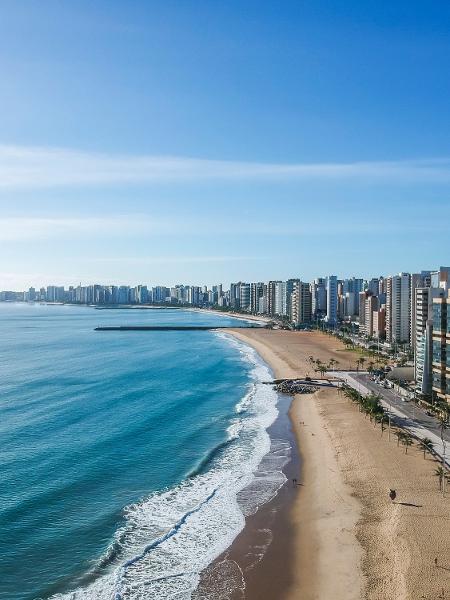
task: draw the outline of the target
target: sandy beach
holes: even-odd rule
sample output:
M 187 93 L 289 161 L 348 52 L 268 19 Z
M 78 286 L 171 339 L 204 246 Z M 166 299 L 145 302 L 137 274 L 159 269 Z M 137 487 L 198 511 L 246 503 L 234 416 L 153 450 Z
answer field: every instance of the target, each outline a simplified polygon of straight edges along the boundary
M 443 499 L 433 470 L 439 465 L 428 455 L 424 459 L 422 451 L 414 445 L 407 453 L 392 434 L 391 440 L 359 412 L 358 408 L 334 390 L 322 390 L 314 394 L 295 397 L 290 408 L 290 415 L 301 459 L 297 466 L 300 485 L 289 494 L 284 505 L 286 512 L 274 519 L 272 551 L 267 551 L 258 568 L 249 577 L 245 598 L 252 600 L 357 600 L 405 600 L 450 598 L 450 493 Z M 357 356 L 346 350 L 338 340 L 321 333 L 257 329 L 239 330 L 230 332 L 256 349 L 278 377 L 314 375 L 308 360 L 311 355 L 325 362 L 334 358 L 342 369 L 352 367 Z M 388 494 L 390 487 L 397 490 L 396 503 L 391 502 Z M 267 585 L 269 581 L 279 582 L 279 586 Z

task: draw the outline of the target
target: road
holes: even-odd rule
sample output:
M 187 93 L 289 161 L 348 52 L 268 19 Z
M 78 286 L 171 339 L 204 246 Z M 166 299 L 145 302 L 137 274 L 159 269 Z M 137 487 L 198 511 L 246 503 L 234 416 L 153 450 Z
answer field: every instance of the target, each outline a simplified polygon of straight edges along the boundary
M 389 404 L 396 408 L 404 414 L 406 418 L 434 433 L 439 437 L 441 436 L 441 431 L 438 420 L 434 417 L 427 415 L 425 410 L 412 401 L 408 402 L 402 401 L 401 396 L 392 389 L 387 389 L 370 380 L 370 376 L 364 373 L 362 374 L 353 374 L 354 379 L 360 382 L 373 393 L 378 394 Z M 444 433 L 444 439 L 450 443 L 450 431 L 448 428 Z

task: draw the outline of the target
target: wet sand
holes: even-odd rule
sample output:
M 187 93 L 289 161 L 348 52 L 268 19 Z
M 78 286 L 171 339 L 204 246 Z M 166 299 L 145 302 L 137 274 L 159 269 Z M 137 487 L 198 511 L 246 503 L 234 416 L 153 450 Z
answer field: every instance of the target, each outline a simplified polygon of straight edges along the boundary
M 230 599 L 245 598 L 249 600 L 348 600 L 366 598 L 370 600 L 450 598 L 450 499 L 441 497 L 433 471 L 437 465 L 428 455 L 425 461 L 418 447 L 410 448 L 407 455 L 402 447 L 397 448 L 395 435 L 390 441 L 352 404 L 335 390 L 321 390 L 315 394 L 296 396 L 289 409 L 290 423 L 286 420 L 286 403 L 280 412 L 280 418 L 275 425 L 295 434 L 293 459 L 287 467 L 288 482 L 273 500 L 248 519 L 244 530 L 221 560 L 227 560 L 241 582 Z M 332 358 L 339 361 L 338 369 L 354 366 L 355 354 L 346 351 L 338 340 L 322 333 L 240 329 L 232 331 L 233 335 L 254 347 L 272 368 L 276 377 L 315 376 L 307 359 L 311 355 L 325 362 Z M 397 500 L 394 504 L 387 498 L 390 487 L 397 489 Z M 293 487 L 292 477 L 298 478 L 300 485 Z M 270 539 L 263 539 L 265 530 L 270 530 Z M 258 562 L 253 560 L 262 547 Z

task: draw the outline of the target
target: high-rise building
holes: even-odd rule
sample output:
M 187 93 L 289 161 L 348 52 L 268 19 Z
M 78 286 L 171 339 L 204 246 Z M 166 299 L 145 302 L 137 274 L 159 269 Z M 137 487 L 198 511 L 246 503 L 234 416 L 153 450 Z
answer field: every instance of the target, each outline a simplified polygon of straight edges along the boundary
M 367 282 L 367 291 L 370 292 L 373 296 L 377 296 L 379 295 L 379 291 L 380 279 L 378 278 L 372 278 L 371 280 Z
M 239 309 L 240 307 L 240 282 L 238 283 L 231 283 L 230 286 L 230 295 L 229 302 L 231 307 L 235 309 Z
M 121 304 L 128 304 L 129 302 L 130 294 L 130 290 L 129 286 L 119 286 L 118 291 L 118 303 Z
M 432 374 L 432 346 L 433 324 L 433 297 L 437 298 L 443 295 L 443 290 L 429 287 L 417 288 L 413 291 L 414 302 L 413 302 L 415 318 L 413 335 L 414 361 L 416 389 L 423 394 L 428 394 L 431 392 Z
M 312 317 L 312 296 L 309 284 L 299 281 L 294 284 L 294 288 L 291 296 L 290 309 L 290 320 L 294 325 L 299 326 L 310 322 Z
M 27 294 L 27 299 L 28 301 L 33 302 L 36 300 L 36 291 L 34 287 L 30 287 Z
M 188 290 L 188 300 L 187 298 L 188 303 L 192 305 L 197 306 L 202 303 L 200 302 L 201 298 L 201 288 L 198 286 L 190 286 Z
M 240 309 L 245 311 L 250 310 L 250 289 L 251 287 L 249 283 L 241 283 L 239 289 L 239 303 Z
M 166 299 L 170 297 L 170 289 L 166 287 L 162 286 L 157 286 L 152 288 L 152 298 L 154 303 L 165 303 Z
M 286 286 L 286 282 L 278 281 L 275 285 L 274 306 L 273 310 L 275 315 L 283 316 L 287 316 L 287 303 Z
M 250 296 L 250 309 L 253 314 L 257 314 L 261 312 L 261 301 L 264 297 L 267 286 L 263 282 L 251 283 Z
M 415 327 L 416 317 L 415 290 L 418 288 L 430 287 L 431 283 L 430 275 L 430 271 L 423 271 L 420 273 L 413 273 L 411 276 L 411 319 L 410 344 L 413 349 L 415 345 L 415 339 L 416 325 Z
M 288 279 L 285 284 L 286 302 L 286 315 L 290 316 L 291 314 L 291 307 L 292 295 L 294 291 L 296 285 L 301 280 L 297 279 Z
M 316 318 L 326 314 L 326 310 L 327 300 L 326 283 L 324 278 L 317 278 L 310 284 L 310 288 L 312 297 L 312 312 L 313 318 Z
M 368 295 L 365 301 L 364 310 L 364 323 L 362 331 L 368 336 L 371 337 L 374 335 L 374 313 L 377 313 L 379 308 L 379 301 L 377 296 L 372 295 Z
M 136 292 L 135 294 L 136 298 L 136 302 L 139 304 L 144 304 L 148 302 L 148 290 L 147 286 L 143 285 L 139 285 L 135 288 Z
M 450 291 L 447 291 L 447 297 L 437 298 L 433 298 L 433 330 L 432 337 L 433 341 L 432 346 L 432 389 L 437 397 L 450 403 Z
M 57 290 L 56 286 L 50 285 L 51 286 L 47 286 L 46 293 L 46 301 L 49 302 L 56 302 L 56 290 Z
M 387 277 L 386 314 L 386 338 L 389 343 L 410 343 L 411 305 L 411 275 L 407 273 L 401 273 L 398 275 Z
M 364 280 L 360 278 L 353 277 L 349 279 L 344 279 L 342 282 L 342 295 L 349 293 L 359 294 L 364 288 Z
M 366 290 L 367 291 L 363 291 L 358 294 L 358 304 L 359 326 L 361 333 L 363 330 L 365 318 L 365 304 L 366 300 L 370 293 Z
M 272 315 L 278 314 L 276 312 L 276 298 L 278 286 L 282 281 L 268 281 L 267 300 L 267 314 Z
M 346 292 L 343 298 L 344 299 L 343 304 L 344 304 L 343 309 L 344 316 L 348 317 L 352 317 L 358 314 L 356 298 L 357 299 L 358 295 L 354 292 Z
M 338 300 L 337 287 L 337 277 L 333 275 L 327 277 L 326 281 L 327 303 L 326 315 L 325 319 L 328 324 L 335 325 L 337 322 L 337 304 Z
M 386 325 L 385 316 L 386 312 L 384 307 L 382 307 L 377 310 L 373 312 L 372 319 L 372 329 L 373 331 L 372 336 L 379 340 L 385 337 L 386 333 Z
M 411 342 L 414 349 L 414 361 L 416 389 L 423 394 L 430 395 L 432 387 L 432 362 L 433 340 L 433 313 L 434 299 L 444 298 L 449 287 L 450 277 L 450 267 L 441 267 L 437 271 L 421 273 L 420 277 L 423 287 L 416 287 L 412 292 L 412 309 Z

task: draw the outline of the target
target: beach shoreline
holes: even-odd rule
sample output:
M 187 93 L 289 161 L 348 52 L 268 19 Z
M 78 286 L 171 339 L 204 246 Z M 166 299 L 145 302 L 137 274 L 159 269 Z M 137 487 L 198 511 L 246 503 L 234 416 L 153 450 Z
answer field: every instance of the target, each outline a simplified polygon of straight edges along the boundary
M 245 564 L 245 557 L 256 538 L 257 530 L 268 524 L 272 531 L 272 540 L 258 564 L 251 572 L 242 572 L 245 590 L 239 598 L 250 600 L 307 600 L 317 599 L 350 600 L 362 598 L 373 600 L 449 597 L 450 581 L 448 559 L 450 548 L 450 502 L 439 495 L 433 475 L 434 461 L 431 457 L 423 457 L 420 448 L 411 449 L 407 454 L 368 420 L 336 390 L 331 389 L 287 399 L 290 424 L 294 437 L 293 458 L 287 468 L 288 481 L 271 502 L 261 507 L 252 523 L 248 523 L 226 554 L 237 563 Z M 336 339 L 317 332 L 296 332 L 264 329 L 256 330 L 239 329 L 225 331 L 254 348 L 278 378 L 313 375 L 309 359 L 311 355 L 325 362 L 334 357 L 346 368 L 356 359 Z M 396 487 L 401 501 L 392 504 L 387 496 L 390 487 Z M 299 486 L 292 485 L 292 478 L 298 479 Z

